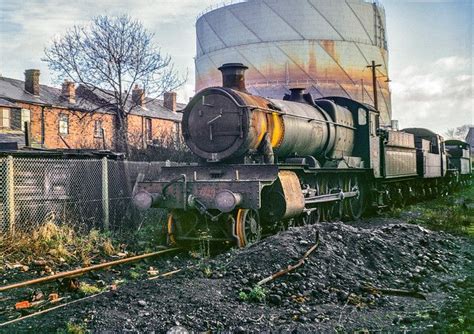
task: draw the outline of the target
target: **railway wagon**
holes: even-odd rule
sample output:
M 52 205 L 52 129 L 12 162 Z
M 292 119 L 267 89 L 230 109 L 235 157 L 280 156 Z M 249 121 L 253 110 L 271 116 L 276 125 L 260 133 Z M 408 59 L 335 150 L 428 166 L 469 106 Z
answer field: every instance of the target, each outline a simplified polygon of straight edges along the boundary
M 395 205 L 402 205 L 411 198 L 442 193 L 448 189 L 447 176 L 450 172 L 441 136 L 436 136 L 437 149 L 417 131 L 398 131 L 380 128 L 379 112 L 371 106 L 343 97 L 328 97 L 315 99 L 302 88 L 295 87 L 281 99 L 270 99 L 248 93 L 245 83 L 245 65 L 233 63 L 219 67 L 223 77 L 223 86 L 206 88 L 195 95 L 184 110 L 182 128 L 184 140 L 193 153 L 202 159 L 199 165 L 164 168 L 157 179 L 138 181 L 134 188 L 134 204 L 140 208 L 160 207 L 170 210 L 167 227 L 170 242 L 184 244 L 200 240 L 204 236 L 216 241 L 234 243 L 242 247 L 260 239 L 264 233 L 272 233 L 288 226 L 314 223 L 321 220 L 359 219 L 368 208 L 380 210 Z M 424 183 L 428 176 L 431 182 Z
M 445 145 L 448 155 L 448 165 L 450 169 L 456 171 L 456 180 L 455 184 L 461 184 L 467 186 L 470 182 L 472 171 L 472 163 L 471 159 L 470 154 L 471 149 L 469 144 L 463 141 L 457 140 L 446 140 Z

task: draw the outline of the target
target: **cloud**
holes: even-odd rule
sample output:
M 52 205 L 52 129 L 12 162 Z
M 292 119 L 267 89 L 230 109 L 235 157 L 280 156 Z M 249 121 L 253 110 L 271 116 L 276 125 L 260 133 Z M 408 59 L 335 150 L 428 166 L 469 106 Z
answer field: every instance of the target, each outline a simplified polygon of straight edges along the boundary
M 402 127 L 426 127 L 443 134 L 447 129 L 474 123 L 473 106 L 474 106 L 473 87 L 472 59 L 455 56 L 445 57 L 419 67 L 410 66 L 397 73 L 392 73 L 392 99 L 393 117 L 399 120 Z

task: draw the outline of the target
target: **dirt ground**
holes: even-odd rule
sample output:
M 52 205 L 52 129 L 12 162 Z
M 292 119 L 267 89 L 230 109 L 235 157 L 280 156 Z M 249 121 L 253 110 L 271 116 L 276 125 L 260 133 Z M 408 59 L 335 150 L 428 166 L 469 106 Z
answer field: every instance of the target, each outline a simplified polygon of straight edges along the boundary
M 163 263 L 179 267 L 192 266 L 172 277 L 153 280 L 136 280 L 122 285 L 115 290 L 76 304 L 5 327 L 0 328 L 1 332 L 82 332 L 86 330 L 97 332 L 161 333 L 166 332 L 232 332 L 236 333 L 279 332 L 303 333 L 310 332 L 397 331 L 405 329 L 416 331 L 451 332 L 461 331 L 474 332 L 473 299 L 474 292 L 473 239 L 456 236 L 443 232 L 434 232 L 419 226 L 405 223 L 402 219 L 373 218 L 355 223 L 321 223 L 311 226 L 291 229 L 242 250 L 232 250 L 209 259 L 191 262 L 185 257 L 170 258 Z M 302 266 L 293 272 L 259 287 L 256 282 L 298 261 L 315 242 L 319 233 L 319 246 Z

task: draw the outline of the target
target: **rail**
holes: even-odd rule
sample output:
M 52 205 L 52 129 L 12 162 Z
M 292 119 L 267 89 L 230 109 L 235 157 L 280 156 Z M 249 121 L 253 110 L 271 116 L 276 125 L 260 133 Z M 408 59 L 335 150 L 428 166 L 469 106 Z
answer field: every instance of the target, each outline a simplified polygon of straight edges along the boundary
M 152 257 L 171 252 L 179 250 L 179 248 L 172 248 L 154 252 L 148 253 L 128 258 L 122 259 L 82 268 L 76 269 L 71 271 L 63 272 L 53 275 L 49 276 L 21 282 L 8 285 L 0 287 L 0 292 L 8 290 L 32 285 L 36 284 L 43 283 L 55 280 L 62 278 L 74 276 L 82 274 L 91 271 L 107 268 L 112 266 L 124 264 Z

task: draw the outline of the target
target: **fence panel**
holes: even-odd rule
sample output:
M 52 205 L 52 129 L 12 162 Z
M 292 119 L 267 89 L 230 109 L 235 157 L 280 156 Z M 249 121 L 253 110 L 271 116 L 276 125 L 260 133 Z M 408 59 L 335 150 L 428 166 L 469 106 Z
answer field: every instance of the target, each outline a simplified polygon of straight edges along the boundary
M 101 162 L 96 160 L 68 160 L 24 159 L 14 159 L 13 167 L 14 181 L 15 227 L 22 230 L 32 230 L 46 221 L 71 223 L 88 229 L 100 227 L 102 213 L 101 170 Z
M 46 221 L 58 223 L 69 223 L 81 229 L 88 230 L 95 228 L 114 230 L 139 224 L 151 214 L 144 215 L 135 211 L 131 204 L 131 197 L 134 184 L 139 174 L 144 174 L 147 179 L 155 178 L 165 164 L 161 162 L 138 162 L 103 160 L 68 160 L 15 158 L 0 158 L 0 233 L 7 233 L 14 230 L 25 231 L 33 230 Z

